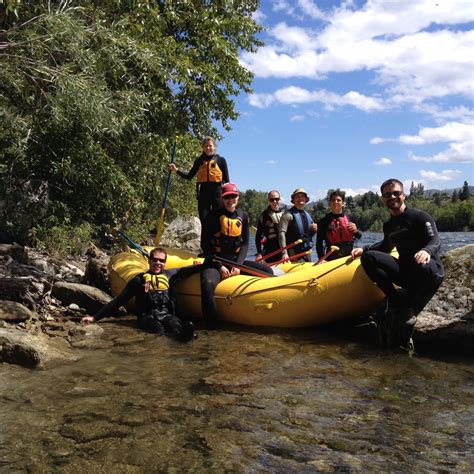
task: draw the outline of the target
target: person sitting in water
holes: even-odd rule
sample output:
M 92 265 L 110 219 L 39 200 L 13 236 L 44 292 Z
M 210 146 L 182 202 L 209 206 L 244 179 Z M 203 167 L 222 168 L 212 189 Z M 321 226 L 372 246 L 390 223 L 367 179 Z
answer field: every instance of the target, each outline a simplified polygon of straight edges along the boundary
M 404 337 L 411 332 L 405 323 L 421 312 L 440 286 L 444 278 L 444 270 L 439 256 L 440 242 L 434 219 L 424 211 L 407 207 L 404 202 L 406 198 L 402 182 L 393 178 L 385 181 L 381 186 L 382 199 L 389 211 L 391 217 L 383 226 L 383 240 L 363 248 L 354 248 L 351 254 L 354 258 L 361 257 L 361 264 L 368 276 L 383 292 L 387 298 L 386 310 L 382 318 L 378 317 L 376 321 L 386 335 L 387 341 L 379 339 L 381 343 L 394 349 L 398 344 L 407 342 L 400 339 L 402 331 Z M 398 251 L 398 258 L 389 254 L 394 248 Z
M 319 260 L 329 251 L 331 246 L 336 246 L 340 249 L 332 253 L 325 259 L 328 261 L 350 255 L 353 248 L 355 239 L 360 239 L 362 235 L 358 230 L 356 224 L 350 221 L 348 215 L 343 212 L 345 201 L 345 192 L 337 189 L 330 194 L 329 201 L 331 212 L 326 215 L 318 224 L 318 229 L 316 247 Z
M 138 327 L 148 332 L 167 335 L 183 342 L 195 339 L 194 325 L 190 322 L 182 322 L 175 314 L 175 303 L 169 292 L 169 280 L 178 270 L 164 270 L 168 254 L 164 248 L 158 247 L 151 251 L 148 259 L 149 265 L 148 271 L 140 274 L 131 279 L 121 293 L 100 309 L 95 316 L 84 316 L 80 322 L 87 323 L 93 323 L 113 313 L 128 302 L 131 298 L 135 297 L 137 312 L 137 321 Z
M 302 238 L 302 243 L 295 246 L 290 249 L 282 251 L 282 258 L 287 259 L 290 257 L 312 249 L 313 238 L 316 233 L 318 228 L 317 224 L 313 222 L 311 215 L 305 209 L 305 205 L 309 202 L 309 198 L 306 192 L 303 188 L 298 188 L 291 194 L 291 200 L 293 207 L 285 212 L 281 218 L 279 226 L 279 246 L 282 248 Z M 295 260 L 291 260 L 294 262 L 311 262 L 311 255 L 305 255 Z
M 223 184 L 221 197 L 223 208 L 211 211 L 204 223 L 202 248 L 206 259 L 202 265 L 182 268 L 172 281 L 173 285 L 178 281 L 199 271 L 201 279 L 201 295 L 202 313 L 210 328 L 216 325 L 218 318 L 215 296 L 215 288 L 221 280 L 241 274 L 249 274 L 238 266 L 234 266 L 230 263 L 222 263 L 214 258 L 221 257 L 240 265 L 247 266 L 266 274 L 273 275 L 272 269 L 264 263 L 246 260 L 249 243 L 249 219 L 248 214 L 237 208 L 240 192 L 234 183 Z
M 268 199 L 269 205 L 260 215 L 258 219 L 255 241 L 257 251 L 256 260 L 260 260 L 264 256 L 269 254 L 279 249 L 278 231 L 279 223 L 284 211 L 280 206 L 280 195 L 278 191 L 273 190 L 268 193 Z M 268 262 L 276 262 L 282 259 L 281 252 L 264 260 Z M 262 247 L 262 241 L 264 242 Z
M 185 179 L 190 180 L 197 175 L 197 188 L 198 208 L 199 218 L 203 227 L 208 214 L 213 210 L 221 208 L 221 202 L 220 197 L 222 184 L 229 182 L 229 176 L 227 163 L 225 158 L 216 153 L 216 143 L 213 137 L 205 137 L 202 142 L 202 154 L 195 160 L 191 169 L 189 172 L 183 172 L 173 163 L 169 165 L 170 171 L 175 172 L 181 177 Z M 202 241 L 202 232 L 201 234 L 201 243 Z

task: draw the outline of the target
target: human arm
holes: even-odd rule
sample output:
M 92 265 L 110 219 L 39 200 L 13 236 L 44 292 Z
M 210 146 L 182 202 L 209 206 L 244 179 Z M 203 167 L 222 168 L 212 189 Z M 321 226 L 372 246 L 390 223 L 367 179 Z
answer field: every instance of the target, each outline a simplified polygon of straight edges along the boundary
M 218 156 L 216 162 L 222 172 L 222 184 L 230 182 L 229 174 L 228 170 L 228 166 L 225 158 Z
M 324 249 L 324 245 L 328 246 L 326 241 L 325 243 L 325 238 L 328 226 L 328 219 L 329 218 L 325 217 L 318 223 L 319 230 L 317 234 L 316 245 L 316 249 L 318 257 L 319 258 L 321 258 L 325 253 Z
M 279 242 L 280 248 L 286 247 L 287 243 L 286 242 L 286 236 L 290 222 L 294 219 L 290 212 L 285 212 L 281 218 L 279 224 L 278 238 Z M 288 259 L 288 254 L 287 250 L 282 250 L 282 259 Z
M 179 176 L 185 179 L 190 180 L 195 176 L 198 170 L 200 165 L 202 162 L 202 157 L 198 157 L 194 162 L 192 167 L 190 171 L 186 173 L 186 172 L 181 171 L 174 163 L 170 165 L 170 170 L 177 173 Z
M 262 239 L 264 235 L 264 233 L 263 212 L 259 217 L 257 224 L 257 228 L 255 236 L 255 242 L 257 253 L 257 257 L 256 259 L 261 256 L 262 252 Z
M 249 240 L 250 231 L 249 218 L 247 213 L 244 213 L 242 220 L 242 230 L 241 237 L 242 241 L 240 247 L 239 254 L 237 259 L 237 263 L 242 264 L 245 260 L 248 254 Z

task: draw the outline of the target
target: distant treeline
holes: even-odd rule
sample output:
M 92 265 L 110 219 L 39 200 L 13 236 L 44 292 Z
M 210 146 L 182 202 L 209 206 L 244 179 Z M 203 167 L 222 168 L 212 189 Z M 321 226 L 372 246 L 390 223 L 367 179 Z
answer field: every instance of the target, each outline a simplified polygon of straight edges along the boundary
M 434 217 L 439 231 L 474 231 L 474 198 L 471 194 L 469 185 L 466 181 L 460 190 L 455 190 L 450 194 L 445 192 L 433 193 L 431 197 L 425 197 L 423 185 L 412 185 L 405 204 L 411 207 L 415 207 L 424 210 Z M 370 192 L 359 195 L 346 197 L 346 210 L 361 231 L 381 232 L 383 223 L 389 218 L 388 212 L 378 193 Z M 267 193 L 254 190 L 248 190 L 241 194 L 240 207 L 250 214 L 251 223 L 255 226 L 259 215 L 267 205 Z M 328 198 L 307 204 L 307 208 L 317 223 L 329 211 Z M 328 197 L 332 190 L 328 190 Z

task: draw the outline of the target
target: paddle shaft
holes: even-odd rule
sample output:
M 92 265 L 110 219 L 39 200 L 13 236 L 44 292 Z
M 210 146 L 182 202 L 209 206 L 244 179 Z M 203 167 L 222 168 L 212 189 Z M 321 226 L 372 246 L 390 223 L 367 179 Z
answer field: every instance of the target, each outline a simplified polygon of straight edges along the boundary
M 275 276 L 267 273 L 261 272 L 253 268 L 246 265 L 240 264 L 231 260 L 227 259 L 223 257 L 215 256 L 213 256 L 212 260 L 229 265 L 233 267 L 238 268 L 245 271 L 251 275 L 263 278 L 267 278 L 273 276 Z
M 320 258 L 314 265 L 316 265 L 323 262 L 333 253 L 340 250 L 340 248 L 336 246 L 331 246 L 329 250 L 330 251 L 327 251 L 325 255 Z
M 271 266 L 273 266 L 293 260 L 308 255 L 313 251 L 309 250 L 306 250 L 308 251 L 305 251 L 287 258 L 279 260 L 279 261 L 269 263 L 268 265 Z
M 283 251 L 291 248 L 303 242 L 303 239 L 299 239 L 294 242 L 278 249 L 263 256 L 258 259 L 256 259 L 256 262 L 262 261 L 267 259 Z
M 149 254 L 139 245 L 130 239 L 123 231 L 119 230 L 118 231 L 117 233 L 122 237 L 134 248 L 141 253 L 144 257 L 149 258 Z
M 167 206 L 167 200 L 171 182 L 172 171 L 169 169 L 167 179 L 164 196 L 163 198 L 162 207 L 156 233 L 155 242 L 156 245 L 159 245 L 163 231 L 165 211 Z M 176 156 L 177 139 L 175 139 L 172 150 L 172 156 L 170 164 L 174 163 Z

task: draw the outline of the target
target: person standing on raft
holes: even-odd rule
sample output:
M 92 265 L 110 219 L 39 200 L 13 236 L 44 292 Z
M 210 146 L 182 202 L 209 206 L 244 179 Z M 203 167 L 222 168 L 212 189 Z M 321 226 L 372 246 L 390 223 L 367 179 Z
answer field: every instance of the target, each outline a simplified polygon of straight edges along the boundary
M 381 186 L 382 199 L 389 211 L 391 217 L 383 226 L 383 240 L 363 248 L 354 248 L 351 254 L 354 258 L 361 257 L 361 264 L 368 276 L 383 292 L 387 297 L 385 314 L 376 319 L 376 324 L 381 326 L 387 340 L 380 340 L 381 344 L 394 348 L 401 343 L 405 344 L 410 336 L 404 340 L 400 339 L 413 331 L 406 325 L 408 321 L 421 312 L 440 286 L 444 278 L 444 270 L 439 256 L 440 242 L 435 222 L 431 216 L 422 210 L 407 207 L 404 202 L 406 198 L 402 182 L 393 178 L 385 181 Z M 398 258 L 389 254 L 395 247 L 398 253 Z
M 278 236 L 279 223 L 284 211 L 280 206 L 280 195 L 278 191 L 273 190 L 268 193 L 269 206 L 260 214 L 258 220 L 255 241 L 257 251 L 256 258 L 258 262 L 262 257 L 275 251 L 280 248 Z M 268 262 L 276 262 L 282 260 L 282 255 L 281 252 L 264 260 Z
M 345 192 L 337 189 L 330 193 L 329 202 L 331 212 L 326 215 L 318 224 L 318 230 L 316 248 L 319 260 L 329 251 L 331 246 L 336 246 L 340 249 L 327 256 L 325 260 L 329 261 L 346 256 L 349 256 L 354 246 L 354 239 L 360 239 L 362 235 L 358 230 L 356 224 L 350 221 L 348 215 L 343 212 L 345 201 Z
M 221 209 L 213 210 L 207 217 L 203 227 L 203 239 L 202 244 L 205 260 L 202 265 L 182 268 L 172 280 L 172 284 L 196 273 L 200 272 L 201 284 L 201 295 L 202 313 L 210 328 L 214 327 L 217 323 L 218 317 L 215 296 L 215 290 L 219 282 L 224 279 L 241 274 L 248 274 L 245 270 L 227 263 L 220 262 L 216 257 L 221 257 L 225 259 L 269 275 L 273 275 L 272 269 L 264 263 L 246 260 L 249 244 L 249 219 L 248 214 L 237 208 L 240 193 L 235 183 L 227 183 L 223 185 L 221 198 L 223 206 Z
M 216 144 L 214 138 L 210 137 L 205 137 L 202 142 L 202 154 L 194 162 L 190 171 L 186 173 L 182 171 L 172 162 L 169 167 L 170 171 L 175 172 L 181 177 L 185 179 L 190 180 L 197 175 L 197 182 L 196 186 L 197 190 L 198 208 L 199 217 L 202 227 L 210 211 L 222 208 L 220 197 L 222 184 L 229 182 L 229 176 L 227 163 L 225 158 L 216 153 Z M 203 233 L 201 231 L 201 243 Z
M 302 238 L 302 243 L 282 252 L 282 258 L 286 259 L 290 257 L 312 249 L 314 235 L 316 234 L 318 226 L 313 221 L 312 217 L 305 209 L 305 205 L 309 202 L 309 198 L 306 192 L 303 188 L 298 188 L 291 194 L 291 200 L 293 207 L 285 212 L 281 218 L 279 226 L 279 245 L 281 249 Z M 297 259 L 294 259 L 293 262 L 311 262 L 311 255 L 305 255 Z

